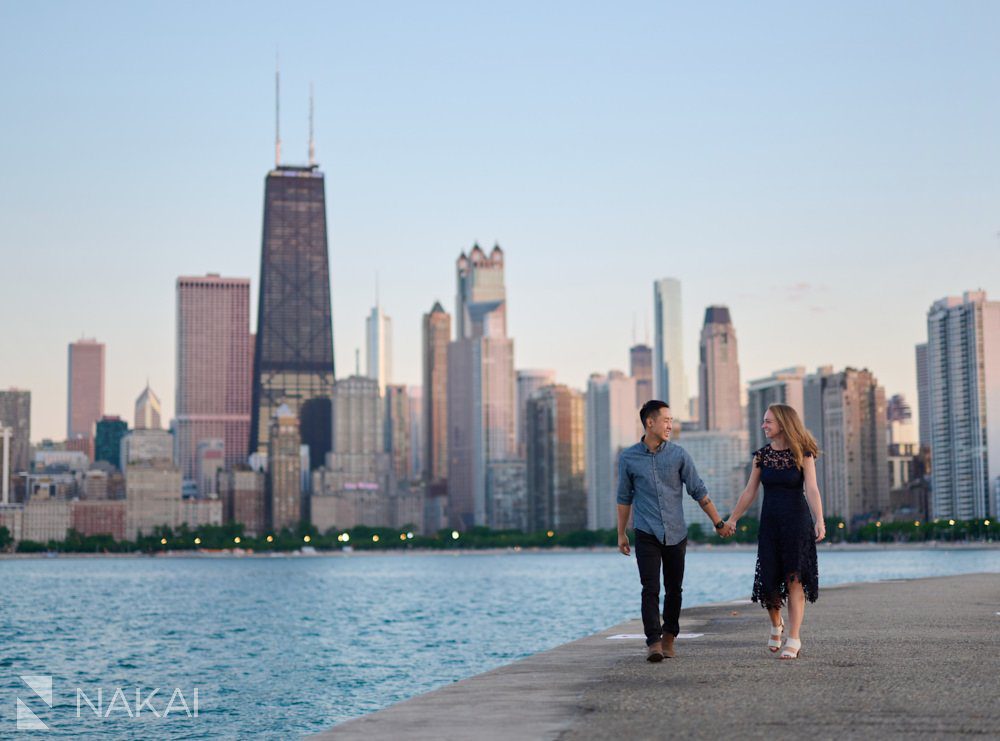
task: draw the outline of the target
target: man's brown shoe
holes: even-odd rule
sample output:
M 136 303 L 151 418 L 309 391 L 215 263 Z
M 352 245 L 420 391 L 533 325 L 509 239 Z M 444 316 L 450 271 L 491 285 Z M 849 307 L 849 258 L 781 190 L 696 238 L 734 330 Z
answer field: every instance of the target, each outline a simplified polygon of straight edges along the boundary
M 668 634 L 664 634 L 663 639 L 663 654 L 665 658 L 673 658 L 675 654 L 674 647 L 675 636 Z
M 662 641 L 658 641 L 647 646 L 647 661 L 652 662 L 659 662 L 663 660 Z

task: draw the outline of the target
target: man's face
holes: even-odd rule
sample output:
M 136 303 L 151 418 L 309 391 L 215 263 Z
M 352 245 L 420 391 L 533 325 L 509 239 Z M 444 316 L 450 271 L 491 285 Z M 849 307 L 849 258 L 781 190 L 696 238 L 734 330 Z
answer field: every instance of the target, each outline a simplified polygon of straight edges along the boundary
M 671 410 L 668 408 L 661 408 L 656 415 L 651 416 L 647 420 L 647 430 L 652 433 L 665 440 L 669 440 L 672 429 L 673 419 Z

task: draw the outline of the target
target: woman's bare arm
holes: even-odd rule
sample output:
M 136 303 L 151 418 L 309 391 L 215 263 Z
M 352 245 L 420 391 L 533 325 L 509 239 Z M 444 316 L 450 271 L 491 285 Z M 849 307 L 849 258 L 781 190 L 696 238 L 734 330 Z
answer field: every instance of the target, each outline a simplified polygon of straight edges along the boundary
M 760 483 L 760 470 L 755 461 L 749 478 L 744 490 L 741 494 L 731 514 L 727 523 L 732 525 L 734 529 L 736 523 L 750 507 L 756 498 Z
M 825 523 L 823 515 L 822 501 L 817 482 L 815 464 L 815 458 L 811 456 L 804 457 L 803 465 L 805 496 L 814 520 L 814 529 L 817 542 L 822 540 L 825 536 Z

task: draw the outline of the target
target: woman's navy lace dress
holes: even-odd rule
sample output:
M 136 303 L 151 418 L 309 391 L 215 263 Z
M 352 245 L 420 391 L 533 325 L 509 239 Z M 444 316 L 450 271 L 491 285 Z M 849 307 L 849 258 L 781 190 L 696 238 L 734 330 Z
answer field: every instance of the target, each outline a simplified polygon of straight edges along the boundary
M 797 467 L 792 450 L 777 451 L 767 446 L 754 453 L 754 460 L 760 471 L 760 476 L 764 491 L 758 540 L 758 555 L 752 599 L 766 608 L 780 608 L 787 596 L 789 582 L 800 581 L 807 601 L 815 602 L 818 596 L 818 569 L 813 520 L 804 493 L 804 473 Z

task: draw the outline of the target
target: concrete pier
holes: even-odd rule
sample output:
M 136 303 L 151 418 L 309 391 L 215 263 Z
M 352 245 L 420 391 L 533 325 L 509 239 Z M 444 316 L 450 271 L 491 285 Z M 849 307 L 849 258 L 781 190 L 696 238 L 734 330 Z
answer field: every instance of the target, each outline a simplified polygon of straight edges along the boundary
M 963 735 L 1000 738 L 1000 574 L 980 574 L 916 580 L 880 582 L 821 589 L 819 602 L 806 608 L 801 658 L 782 662 L 766 650 L 768 618 L 758 605 L 743 601 L 683 610 L 676 658 L 653 664 L 645 662 L 641 622 L 634 620 L 339 725 L 312 739 L 486 739 L 787 738 L 937 738 Z

